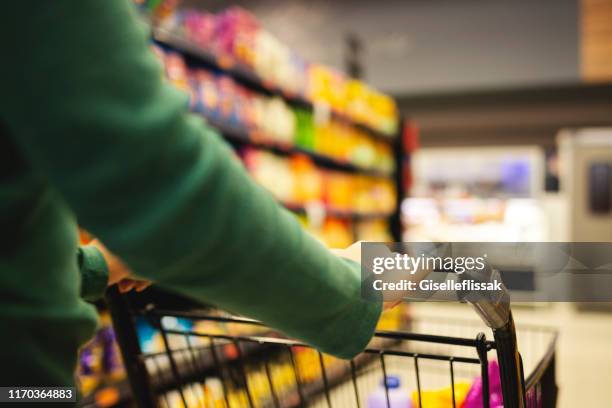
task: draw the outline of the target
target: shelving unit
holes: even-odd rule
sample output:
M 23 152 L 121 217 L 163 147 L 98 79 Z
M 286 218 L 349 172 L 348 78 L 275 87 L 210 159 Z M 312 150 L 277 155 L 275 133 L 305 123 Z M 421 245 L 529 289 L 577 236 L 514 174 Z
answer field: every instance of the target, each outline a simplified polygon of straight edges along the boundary
M 197 361 L 197 367 L 190 363 L 180 364 L 179 368 L 182 385 L 187 385 L 200 379 L 206 375 L 216 374 L 216 367 L 213 361 Z M 156 379 L 152 385 L 153 389 L 159 393 L 175 389 L 177 385 L 172 376 L 171 369 L 167 368 L 156 373 Z M 327 372 L 327 387 L 331 390 L 349 380 L 351 376 L 350 369 L 343 367 L 337 367 Z M 107 385 L 101 388 L 112 387 L 116 389 L 119 394 L 119 400 L 115 406 L 132 406 L 133 401 L 128 380 L 123 380 L 113 384 Z M 303 399 L 312 399 L 325 395 L 325 385 L 321 379 L 303 385 L 301 389 Z M 243 359 L 247 360 L 266 353 L 269 348 L 264 345 L 254 345 L 243 351 Z M 279 405 L 283 408 L 297 408 L 301 406 L 299 394 L 296 392 L 282 396 L 284 403 Z M 375 354 L 365 354 L 355 359 L 355 367 L 358 371 L 378 359 Z M 94 393 L 82 401 L 81 406 L 96 406 Z M 219 362 L 225 365 L 240 364 L 239 360 L 225 360 Z
M 300 154 L 308 156 L 318 165 L 325 168 L 358 174 L 381 178 L 391 178 L 394 174 L 374 169 L 366 168 L 312 151 L 288 144 L 264 141 L 269 138 L 262 137 L 261 140 L 256 140 L 250 135 L 248 130 L 209 118 L 205 118 L 210 125 L 218 131 L 225 138 L 232 143 L 248 145 L 254 147 L 271 151 L 278 154 L 285 155 Z
M 290 105 L 311 110 L 315 110 L 315 104 L 307 98 L 285 90 L 263 80 L 252 70 L 228 56 L 219 56 L 208 50 L 203 49 L 178 35 L 162 28 L 152 28 L 152 36 L 154 41 L 160 45 L 195 59 L 201 64 L 224 72 L 240 83 L 247 87 L 264 94 L 280 96 Z M 395 135 L 388 135 L 361 123 L 356 122 L 339 112 L 331 111 L 332 116 L 336 119 L 350 123 L 354 126 L 369 133 L 372 137 L 391 143 Z
M 386 143 L 393 152 L 395 164 L 393 171 L 384 171 L 379 168 L 369 167 L 301 147 L 289 142 L 280 142 L 263 131 L 250 129 L 223 119 L 203 114 L 205 120 L 236 148 L 248 147 L 269 152 L 278 156 L 290 158 L 300 155 L 308 157 L 317 168 L 361 176 L 390 180 L 395 183 L 397 199 L 394 212 L 357 212 L 341 210 L 333 208 L 323 208 L 325 218 L 350 221 L 353 239 L 364 239 L 356 236 L 356 227 L 354 223 L 377 220 L 388 220 L 389 234 L 396 241 L 401 239 L 401 230 L 399 208 L 403 194 L 403 141 L 400 134 L 386 134 L 316 102 L 303 95 L 288 91 L 274 84 L 264 80 L 250 67 L 228 55 L 221 55 L 210 49 L 206 49 L 187 39 L 175 31 L 154 26 L 151 31 L 153 41 L 165 51 L 177 53 L 183 57 L 188 67 L 206 69 L 226 75 L 248 90 L 260 95 L 280 97 L 290 107 L 310 111 L 317 117 L 317 111 L 323 110 L 328 118 L 361 131 L 378 143 Z M 310 215 L 303 204 L 280 201 L 284 206 L 299 215 Z M 402 129 L 401 122 L 397 129 Z

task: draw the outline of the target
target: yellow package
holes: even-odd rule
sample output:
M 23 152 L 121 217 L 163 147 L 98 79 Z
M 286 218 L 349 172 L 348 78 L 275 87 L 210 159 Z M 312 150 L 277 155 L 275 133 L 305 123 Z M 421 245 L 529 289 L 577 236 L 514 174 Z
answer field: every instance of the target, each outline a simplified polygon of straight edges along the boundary
M 428 408 L 448 408 L 453 407 L 451 386 L 437 390 L 425 391 L 421 391 L 421 398 L 422 406 Z M 462 382 L 460 383 L 456 383 L 454 388 L 455 392 L 455 406 L 460 407 L 463 403 L 469 391 L 471 384 Z M 413 408 L 420 408 L 418 391 L 414 391 L 411 396 L 413 403 Z
M 381 315 L 376 328 L 378 330 L 384 330 L 388 331 L 395 330 L 399 330 L 401 327 L 402 319 L 404 311 L 403 308 L 404 305 L 400 305 L 396 307 L 385 311 Z

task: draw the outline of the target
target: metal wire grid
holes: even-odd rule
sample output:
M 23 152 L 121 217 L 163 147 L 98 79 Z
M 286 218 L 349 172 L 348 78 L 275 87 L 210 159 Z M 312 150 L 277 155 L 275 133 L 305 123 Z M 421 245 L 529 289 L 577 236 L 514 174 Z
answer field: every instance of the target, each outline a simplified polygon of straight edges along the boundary
M 495 348 L 495 344 L 487 340 L 482 333 L 472 336 L 484 327 L 477 321 L 424 318 L 412 319 L 410 333 L 396 332 L 377 332 L 375 338 L 364 352 L 349 362 L 332 360 L 304 344 L 280 337 L 270 332 L 264 332 L 260 335 L 246 335 L 226 334 L 171 328 L 164 324 L 164 317 L 170 316 L 203 321 L 214 321 L 226 324 L 261 327 L 260 323 L 244 318 L 211 316 L 205 314 L 156 310 L 151 308 L 144 313 L 161 332 L 164 348 L 162 352 L 144 354 L 140 357 L 145 363 L 159 405 L 167 407 L 213 407 L 203 391 L 204 385 L 210 389 L 211 379 L 216 379 L 215 385 L 226 407 L 293 407 L 302 406 L 325 407 L 362 407 L 366 405 L 367 395 L 389 374 L 397 375 L 409 389 L 414 389 L 419 406 L 423 407 L 422 396 L 425 389 L 450 387 L 452 407 L 456 408 L 455 386 L 457 382 L 470 381 L 476 376 L 481 376 L 485 390 L 482 395 L 488 395 L 488 377 L 487 372 L 488 352 Z M 525 353 L 535 366 L 554 343 L 554 331 L 538 327 L 522 327 L 520 339 L 526 344 Z M 306 367 L 298 361 L 303 350 L 310 350 L 316 361 L 318 368 Z M 292 375 L 283 375 L 284 381 L 279 381 L 278 371 L 289 367 Z M 489 407 L 488 398 L 483 398 L 483 407 Z M 304 369 L 316 371 L 305 376 Z M 288 377 L 294 379 L 287 385 Z

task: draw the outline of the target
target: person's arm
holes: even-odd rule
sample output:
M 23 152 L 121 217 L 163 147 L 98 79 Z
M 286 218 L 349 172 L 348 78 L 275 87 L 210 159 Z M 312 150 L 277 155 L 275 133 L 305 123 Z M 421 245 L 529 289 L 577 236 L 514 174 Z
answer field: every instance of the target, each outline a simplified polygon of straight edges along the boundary
M 351 357 L 364 348 L 372 334 L 381 310 L 381 302 L 368 302 L 360 297 L 360 265 L 335 256 L 303 231 L 294 217 L 251 180 L 226 144 L 197 117 L 187 113 L 187 97 L 163 81 L 160 66 L 148 48 L 147 33 L 138 25 L 128 0 L 85 0 L 77 2 L 13 2 L 3 10 L 4 22 L 0 28 L 4 52 L 14 56 L 1 65 L 1 110 L 12 133 L 18 135 L 21 148 L 40 174 L 48 178 L 74 210 L 82 226 L 96 235 L 140 276 L 181 293 L 260 320 L 339 357 Z

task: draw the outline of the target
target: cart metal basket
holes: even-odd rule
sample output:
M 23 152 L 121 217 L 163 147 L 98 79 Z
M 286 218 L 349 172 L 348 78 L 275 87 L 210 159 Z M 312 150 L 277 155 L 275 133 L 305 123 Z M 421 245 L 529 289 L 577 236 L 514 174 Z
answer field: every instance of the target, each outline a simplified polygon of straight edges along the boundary
M 182 306 L 167 308 L 136 294 L 125 296 L 112 287 L 107 298 L 135 404 L 140 407 L 354 407 L 366 407 L 368 395 L 382 383 L 387 396 L 387 406 L 391 407 L 387 382 L 381 380 L 390 375 L 399 377 L 405 387 L 412 390 L 413 406 L 426 408 L 446 406 L 461 408 L 460 385 L 479 376 L 482 387 L 482 407 L 490 407 L 490 377 L 488 366 L 497 353 L 500 369 L 504 408 L 547 408 L 556 406 L 555 359 L 556 331 L 542 327 L 519 326 L 517 344 L 510 312 L 510 330 L 493 329 L 495 341 L 486 340 L 483 322 L 440 318 L 431 316 L 409 317 L 391 330 L 378 330 L 366 350 L 350 361 L 341 360 L 322 354 L 303 343 L 286 338 L 253 320 L 224 314 L 211 309 Z M 140 322 L 157 330 L 159 341 L 158 350 L 142 351 L 136 327 Z M 446 402 L 431 403 L 431 392 L 445 387 Z M 523 361 L 529 375 L 523 376 Z M 517 353 L 519 344 L 523 357 Z

